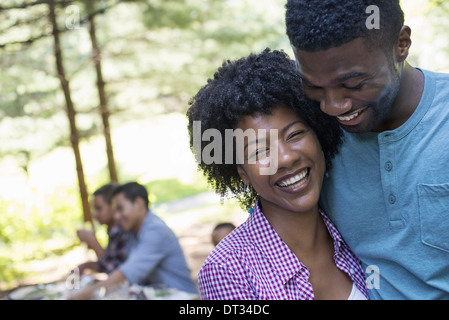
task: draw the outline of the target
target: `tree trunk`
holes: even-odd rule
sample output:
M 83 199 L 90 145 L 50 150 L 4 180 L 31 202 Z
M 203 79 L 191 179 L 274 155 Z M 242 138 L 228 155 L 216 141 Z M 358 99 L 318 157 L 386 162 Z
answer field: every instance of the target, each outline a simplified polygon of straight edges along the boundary
M 101 53 L 97 43 L 95 27 L 95 15 L 90 13 L 94 10 L 88 10 L 89 17 L 88 26 L 90 36 L 92 45 L 92 58 L 95 66 L 97 78 L 97 86 L 99 95 L 100 109 L 103 125 L 107 156 L 108 162 L 108 166 L 110 177 L 111 182 L 115 182 L 118 183 L 118 177 L 114 157 L 112 141 L 110 132 L 109 117 L 109 113 L 105 91 L 105 83 L 103 79 L 101 61 Z
M 70 125 L 70 139 L 74 153 L 76 162 L 76 167 L 79 185 L 84 218 L 84 221 L 88 221 L 92 222 L 92 216 L 88 199 L 88 194 L 84 178 L 84 174 L 79 145 L 79 136 L 75 119 L 76 114 L 70 92 L 69 83 L 66 78 L 64 68 L 58 29 L 54 1 L 48 2 L 49 8 L 49 17 L 52 28 L 52 32 L 54 40 L 54 52 L 58 76 L 60 80 L 61 86 L 65 97 L 68 117 Z

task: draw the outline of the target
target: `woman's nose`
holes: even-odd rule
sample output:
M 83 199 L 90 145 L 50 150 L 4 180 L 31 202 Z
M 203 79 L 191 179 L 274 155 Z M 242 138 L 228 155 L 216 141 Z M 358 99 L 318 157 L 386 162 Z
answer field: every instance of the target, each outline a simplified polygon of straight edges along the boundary
M 293 150 L 288 144 L 280 143 L 279 142 L 278 149 L 278 156 L 277 154 L 278 160 L 278 168 L 286 167 L 287 168 L 291 167 L 292 164 L 298 159 L 298 155 L 297 151 Z

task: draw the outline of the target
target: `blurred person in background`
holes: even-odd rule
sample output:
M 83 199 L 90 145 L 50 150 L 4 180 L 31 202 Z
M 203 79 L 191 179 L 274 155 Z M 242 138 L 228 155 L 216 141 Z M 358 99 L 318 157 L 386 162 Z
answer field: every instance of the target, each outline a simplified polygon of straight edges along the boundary
M 227 222 L 223 222 L 225 223 L 220 223 L 215 226 L 212 232 L 212 242 L 214 246 L 217 246 L 219 242 L 235 229 L 235 225 L 232 225 L 234 224 Z
M 78 266 L 80 274 L 89 271 L 110 273 L 126 260 L 127 256 L 127 245 L 128 233 L 124 231 L 122 227 L 115 221 L 112 205 L 112 196 L 114 191 L 118 185 L 114 184 L 107 184 L 94 191 L 93 196 L 94 218 L 101 224 L 107 226 L 108 242 L 106 249 L 101 246 L 95 234 L 94 230 L 78 230 L 77 233 L 79 240 L 87 244 L 88 248 L 93 249 L 99 261 L 89 261 Z
M 125 262 L 109 275 L 108 279 L 85 288 L 70 299 L 90 299 L 94 297 L 95 291 L 104 287 L 108 293 L 127 281 L 131 284 L 148 285 L 156 285 L 180 290 L 189 293 L 197 293 L 197 288 L 190 275 L 190 271 L 184 256 L 182 249 L 174 232 L 166 225 L 164 221 L 153 213 L 149 208 L 148 192 L 145 187 L 135 182 L 130 182 L 116 188 L 113 193 L 113 199 L 114 217 L 124 230 L 130 233 L 128 243 L 129 255 Z

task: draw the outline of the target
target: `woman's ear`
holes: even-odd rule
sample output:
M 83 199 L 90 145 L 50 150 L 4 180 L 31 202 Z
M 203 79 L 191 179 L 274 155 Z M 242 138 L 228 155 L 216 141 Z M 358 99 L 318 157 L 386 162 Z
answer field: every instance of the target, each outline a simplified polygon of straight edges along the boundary
M 250 180 L 249 180 L 248 176 L 245 171 L 241 165 L 237 165 L 237 170 L 239 175 L 245 184 L 250 184 Z

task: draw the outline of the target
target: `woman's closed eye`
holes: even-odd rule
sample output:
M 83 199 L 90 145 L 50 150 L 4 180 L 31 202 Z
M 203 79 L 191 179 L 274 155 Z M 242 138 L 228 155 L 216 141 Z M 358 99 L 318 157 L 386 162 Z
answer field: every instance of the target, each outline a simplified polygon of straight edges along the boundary
M 299 139 L 305 132 L 305 130 L 299 130 L 294 132 L 288 136 L 287 141 L 290 141 L 295 139 Z
M 260 159 L 262 157 L 266 157 L 269 151 L 269 148 L 260 148 L 250 153 L 248 159 L 255 160 Z

